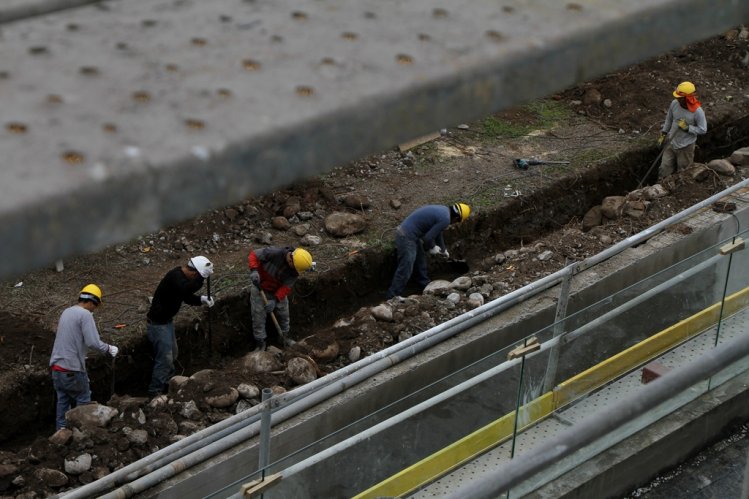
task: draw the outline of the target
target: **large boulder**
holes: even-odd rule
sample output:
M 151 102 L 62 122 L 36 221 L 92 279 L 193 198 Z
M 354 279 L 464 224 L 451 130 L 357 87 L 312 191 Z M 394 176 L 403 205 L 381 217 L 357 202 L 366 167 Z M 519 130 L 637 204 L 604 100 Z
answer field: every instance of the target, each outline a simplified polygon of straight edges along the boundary
M 226 387 L 228 388 L 215 389 L 210 394 L 205 397 L 206 404 L 215 408 L 224 408 L 229 407 L 237 401 L 239 397 L 239 391 L 232 387 Z
M 274 353 L 267 351 L 258 351 L 256 352 L 251 352 L 244 356 L 242 362 L 243 366 L 251 373 L 266 373 L 280 370 L 283 366 Z
M 334 237 L 344 237 L 361 232 L 366 228 L 367 224 L 366 220 L 360 215 L 351 213 L 335 212 L 326 217 L 324 222 L 325 230 Z
M 423 289 L 423 294 L 428 295 L 445 295 L 449 293 L 452 289 L 450 281 L 444 280 L 433 280 Z
M 729 160 L 733 165 L 738 166 L 749 166 L 749 147 L 745 147 L 737 150 L 732 153 Z
M 291 378 L 293 382 L 299 385 L 305 384 L 314 381 L 317 377 L 315 366 L 313 366 L 311 362 L 306 359 L 299 357 L 295 357 L 288 361 L 286 369 L 286 374 Z
M 601 204 L 601 212 L 606 218 L 614 220 L 620 217 L 626 200 L 625 196 L 609 196 L 604 198 Z
M 725 159 L 716 159 L 709 162 L 706 166 L 710 169 L 721 175 L 731 176 L 735 175 L 736 171 L 735 166 L 729 161 Z
M 589 209 L 584 216 L 582 222 L 582 229 L 585 233 L 590 230 L 594 227 L 601 225 L 603 220 L 602 215 L 601 206 L 597 205 Z
M 66 419 L 70 426 L 79 427 L 91 426 L 98 427 L 106 427 L 113 418 L 118 415 L 119 411 L 113 408 L 93 402 L 93 403 L 81 405 L 72 409 L 66 413 Z

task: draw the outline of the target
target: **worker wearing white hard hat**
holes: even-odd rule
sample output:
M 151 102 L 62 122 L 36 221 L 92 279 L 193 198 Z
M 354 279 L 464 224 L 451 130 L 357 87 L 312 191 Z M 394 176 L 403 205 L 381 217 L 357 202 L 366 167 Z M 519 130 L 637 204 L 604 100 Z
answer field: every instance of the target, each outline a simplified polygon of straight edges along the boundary
M 169 381 L 175 373 L 174 363 L 178 354 L 178 349 L 173 320 L 183 303 L 194 306 L 204 305 L 210 307 L 214 306 L 214 298 L 207 295 L 195 295 L 203 286 L 205 280 L 213 273 L 213 263 L 204 256 L 193 256 L 183 265 L 174 268 L 165 274 L 157 287 L 152 299 L 150 308 L 147 314 L 147 335 L 154 349 L 154 365 L 150 384 L 148 389 L 149 395 L 156 396 L 167 391 Z

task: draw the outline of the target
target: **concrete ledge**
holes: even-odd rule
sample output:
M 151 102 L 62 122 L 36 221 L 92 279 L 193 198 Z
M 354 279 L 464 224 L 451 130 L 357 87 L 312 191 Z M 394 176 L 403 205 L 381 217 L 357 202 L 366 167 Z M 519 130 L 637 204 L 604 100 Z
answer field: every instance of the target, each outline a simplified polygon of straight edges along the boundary
M 744 372 L 618 444 L 613 446 L 551 482 L 524 497 L 531 498 L 607 498 L 619 497 L 640 485 L 648 482 L 659 473 L 680 463 L 704 447 L 719 439 L 724 432 L 736 425 L 749 421 L 749 372 Z

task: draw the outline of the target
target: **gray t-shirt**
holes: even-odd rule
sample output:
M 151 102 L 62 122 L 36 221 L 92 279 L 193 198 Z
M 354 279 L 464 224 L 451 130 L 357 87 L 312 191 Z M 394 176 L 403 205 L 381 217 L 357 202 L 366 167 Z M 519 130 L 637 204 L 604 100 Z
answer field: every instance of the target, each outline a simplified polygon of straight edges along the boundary
M 671 149 L 677 150 L 682 149 L 696 142 L 697 136 L 705 134 L 707 130 L 707 125 L 705 115 L 702 107 L 698 108 L 694 113 L 681 107 L 677 100 L 673 100 L 670 106 L 664 123 L 662 128 L 662 132 L 667 134 L 670 140 Z M 689 126 L 687 131 L 682 130 L 678 125 L 679 119 L 684 119 Z
M 101 341 L 92 313 L 81 306 L 75 305 L 66 309 L 61 315 L 59 321 L 49 366 L 56 365 L 66 370 L 86 372 L 85 361 L 87 349 L 91 348 L 104 353 L 108 352 L 109 345 Z

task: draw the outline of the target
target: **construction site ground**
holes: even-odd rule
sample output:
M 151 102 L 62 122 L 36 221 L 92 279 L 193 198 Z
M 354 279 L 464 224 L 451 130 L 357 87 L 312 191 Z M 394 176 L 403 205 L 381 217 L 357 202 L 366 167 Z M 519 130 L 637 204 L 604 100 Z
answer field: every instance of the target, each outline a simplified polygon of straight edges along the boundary
M 585 233 L 581 217 L 607 195 L 625 195 L 636 188 L 659 153 L 655 143 L 675 86 L 686 79 L 696 83 L 711 131 L 698 142 L 697 161 L 727 157 L 733 150 L 749 145 L 749 47 L 748 32 L 739 28 L 716 38 L 684 48 L 518 108 L 503 111 L 473 123 L 444 123 L 442 136 L 402 152 L 396 147 L 266 196 L 251 199 L 93 254 L 65 260 L 61 273 L 52 266 L 4 282 L 0 288 L 0 360 L 3 364 L 0 424 L 0 496 L 41 498 L 92 480 L 169 444 L 179 437 L 229 416 L 237 407 L 216 408 L 205 405 L 205 393 L 220 394 L 242 383 L 288 391 L 296 385 L 285 366 L 294 357 L 311 358 L 322 376 L 352 362 L 358 350 L 363 357 L 472 308 L 467 296 L 452 307 L 441 295 L 392 302 L 393 320 L 375 320 L 369 310 L 382 302 L 395 266 L 394 229 L 409 212 L 421 205 L 466 202 L 474 208 L 471 219 L 446 231 L 451 256 L 466 263 L 434 260 L 430 265 L 431 278 L 473 277 L 475 290 L 493 299 L 555 271 L 571 261 L 583 259 L 719 191 L 749 174 L 744 167 L 731 176 L 713 174 L 697 183 L 687 171 L 664 182 L 669 194 L 653 201 L 640 216 L 612 219 Z M 112 423 L 107 431 L 61 444 L 48 441 L 54 430 L 54 394 L 47 370 L 57 321 L 62 310 L 74 303 L 79 290 L 90 281 L 102 286 L 105 304 L 94 313 L 103 339 L 121 348 L 116 364 L 103 357 L 91 357 L 89 367 L 94 399 L 107 404 L 115 384 L 114 408 L 135 404 L 144 412 L 144 422 L 129 420 Z M 302 343 L 292 348 L 273 350 L 280 368 L 261 374 L 248 372 L 246 356 L 253 346 L 249 315 L 247 253 L 266 244 L 298 246 L 304 234 L 320 236 L 320 244 L 307 246 L 317 263 L 317 271 L 301 277 L 291 298 L 291 337 Z M 146 398 L 133 402 L 127 397 L 145 397 L 152 359 L 145 333 L 145 317 L 154 289 L 165 272 L 202 253 L 216 264 L 211 289 L 218 303 L 208 314 L 205 308 L 183 306 L 176 322 L 181 351 L 177 373 L 188 376 L 207 368 L 215 371 L 169 395 L 173 405 L 153 407 Z M 367 225 L 362 232 L 334 238 L 324 228 L 324 218 L 335 211 L 359 214 Z M 90 470 L 58 479 L 41 470 L 65 471 L 65 461 L 85 453 L 93 456 Z M 566 161 L 570 164 L 538 165 L 521 171 L 512 164 L 515 157 Z M 145 443 L 122 437 L 125 425 L 147 431 Z M 179 407 L 194 399 L 200 413 L 186 417 Z M 278 217 L 285 215 L 290 227 L 281 227 Z M 655 168 L 644 184 L 655 184 Z

